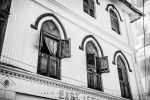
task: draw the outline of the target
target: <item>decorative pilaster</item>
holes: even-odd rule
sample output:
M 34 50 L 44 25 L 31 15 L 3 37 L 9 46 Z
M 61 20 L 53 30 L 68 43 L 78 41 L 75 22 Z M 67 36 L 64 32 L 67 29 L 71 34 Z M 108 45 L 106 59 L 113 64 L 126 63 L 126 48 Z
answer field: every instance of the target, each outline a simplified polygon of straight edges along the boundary
M 8 19 L 8 22 L 5 35 L 3 47 L 2 52 L 1 61 L 5 63 L 11 64 L 16 66 L 20 63 L 16 62 L 21 60 L 21 55 L 23 46 L 24 34 L 26 33 L 25 26 L 26 28 L 27 12 L 27 8 L 29 0 L 12 0 L 12 2 L 10 10 L 10 15 Z

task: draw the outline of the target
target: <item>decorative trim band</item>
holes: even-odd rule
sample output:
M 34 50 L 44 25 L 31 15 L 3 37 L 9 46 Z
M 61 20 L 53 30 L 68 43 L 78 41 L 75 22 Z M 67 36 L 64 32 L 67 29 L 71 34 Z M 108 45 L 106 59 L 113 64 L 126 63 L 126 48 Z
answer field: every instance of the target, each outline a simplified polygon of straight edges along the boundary
M 116 10 L 119 16 L 120 20 L 120 21 L 124 22 L 123 21 L 121 18 L 121 16 L 119 12 L 113 4 L 108 4 L 106 8 L 106 11 L 108 11 L 109 6 L 113 6 L 111 7 Z

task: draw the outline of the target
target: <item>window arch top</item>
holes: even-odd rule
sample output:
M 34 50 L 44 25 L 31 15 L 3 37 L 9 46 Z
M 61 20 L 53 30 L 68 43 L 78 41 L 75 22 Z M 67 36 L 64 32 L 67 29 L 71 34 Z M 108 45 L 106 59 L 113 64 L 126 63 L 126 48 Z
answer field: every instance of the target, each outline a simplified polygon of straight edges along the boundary
M 112 16 L 116 18 L 117 18 L 117 16 L 115 12 L 111 9 L 109 11 Z
M 119 55 L 117 58 L 117 66 L 121 68 L 122 69 L 126 70 L 125 64 L 123 60 Z
M 98 52 L 97 49 L 92 41 L 88 41 L 86 45 L 86 52 L 89 53 L 93 53 L 97 56 L 98 56 Z
M 60 33 L 55 23 L 51 20 L 46 20 L 48 21 L 43 22 L 42 26 L 42 30 L 47 33 L 59 38 L 61 37 L 59 33 Z

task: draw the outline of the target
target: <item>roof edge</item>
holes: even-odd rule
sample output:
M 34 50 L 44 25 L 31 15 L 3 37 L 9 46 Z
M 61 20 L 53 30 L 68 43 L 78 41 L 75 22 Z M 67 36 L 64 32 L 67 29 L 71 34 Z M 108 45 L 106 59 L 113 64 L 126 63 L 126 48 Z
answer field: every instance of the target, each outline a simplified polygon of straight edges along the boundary
M 144 16 L 144 14 L 139 10 L 132 5 L 126 0 L 118 0 L 120 1 L 126 5 L 128 7 L 134 12 L 140 16 Z
M 132 5 L 126 0 L 118 0 L 123 3 L 129 8 L 136 14 L 140 17 L 136 18 L 132 21 L 130 22 L 132 23 L 137 20 L 141 18 L 143 16 L 145 16 L 143 13 Z

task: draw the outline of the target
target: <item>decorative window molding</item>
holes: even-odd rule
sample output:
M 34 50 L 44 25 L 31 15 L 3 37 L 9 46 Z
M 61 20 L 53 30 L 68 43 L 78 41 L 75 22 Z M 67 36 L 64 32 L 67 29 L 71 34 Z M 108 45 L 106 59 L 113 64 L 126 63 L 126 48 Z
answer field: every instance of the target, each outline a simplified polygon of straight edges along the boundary
M 116 59 L 118 54 L 122 54 L 120 55 L 124 57 L 123 58 L 125 59 L 125 61 L 127 64 L 129 71 L 132 72 L 132 71 L 129 64 L 127 59 L 123 52 L 120 50 L 119 50 L 115 52 L 114 55 L 112 63 L 115 65 L 116 65 Z
M 100 5 L 99 0 L 96 0 L 96 2 L 99 6 Z
M 80 49 L 84 51 L 85 46 L 84 45 L 87 39 L 91 39 L 95 41 L 96 43 L 94 44 L 98 45 L 98 47 L 100 50 L 101 56 L 104 57 L 104 54 L 102 49 L 99 43 L 96 38 L 92 35 L 88 35 L 84 37 L 82 41 L 81 46 L 79 46 L 79 50 Z
M 51 17 L 55 20 L 57 20 L 55 22 L 57 23 L 58 21 L 58 26 L 60 26 L 63 32 L 62 32 L 65 40 L 66 38 L 67 40 L 67 36 L 66 31 L 62 23 L 61 22 L 54 14 L 50 13 L 46 13 L 41 15 L 36 19 L 36 20 L 34 24 L 31 24 L 31 27 L 36 30 L 38 30 L 39 29 L 40 31 L 39 25 L 40 27 L 39 23 L 40 24 L 42 19 L 49 17 Z M 47 18 L 47 20 L 48 20 L 48 19 Z
M 119 17 L 121 22 L 123 22 L 122 18 L 121 17 L 119 12 L 113 4 L 108 4 L 106 8 L 106 11 L 109 11 L 110 7 L 117 12 L 117 13 Z

